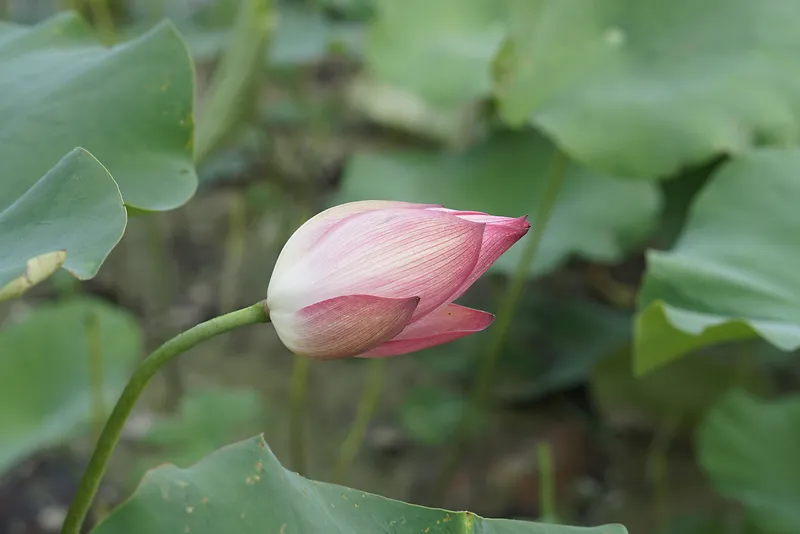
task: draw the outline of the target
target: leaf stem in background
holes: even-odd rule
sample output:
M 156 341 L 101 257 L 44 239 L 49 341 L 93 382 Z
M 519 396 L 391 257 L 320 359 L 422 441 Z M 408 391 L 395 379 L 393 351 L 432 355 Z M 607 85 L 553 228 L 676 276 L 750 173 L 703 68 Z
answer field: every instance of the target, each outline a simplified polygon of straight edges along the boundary
M 484 409 L 488 401 L 497 363 L 526 283 L 530 276 L 531 269 L 535 262 L 545 230 L 550 219 L 563 183 L 569 159 L 564 153 L 556 148 L 532 225 L 531 235 L 527 238 L 522 254 L 512 278 L 502 298 L 492 329 L 488 348 L 479 360 L 470 400 L 470 406 L 462 419 L 450 453 L 446 456 L 443 467 L 433 487 L 433 497 L 435 502 L 441 502 L 447 486 L 466 451 L 471 425 L 474 415 Z
M 86 318 L 86 334 L 91 393 L 93 437 L 98 438 L 102 430 L 106 415 L 106 410 L 104 396 L 104 378 L 99 318 L 95 312 L 89 312 Z
M 157 327 L 156 338 L 159 341 L 167 337 L 163 327 L 168 323 L 169 309 L 175 293 L 175 282 L 178 277 L 173 263 L 168 260 L 169 242 L 169 227 L 166 213 L 155 213 L 149 215 L 145 218 L 147 250 L 150 267 L 150 274 L 156 283 L 150 285 L 150 290 L 147 295 L 149 306 L 153 306 L 151 313 L 158 318 L 156 322 Z M 162 374 L 165 384 L 165 395 L 163 401 L 164 408 L 168 411 L 172 411 L 176 409 L 185 390 L 179 360 L 175 360 L 163 369 Z
M 231 309 L 236 305 L 238 285 L 238 275 L 244 261 L 246 244 L 247 214 L 246 203 L 242 195 L 238 191 L 234 191 L 229 201 L 228 218 L 228 231 L 225 238 L 223 263 L 221 272 L 220 293 L 221 310 L 225 312 Z
M 366 381 L 364 390 L 358 404 L 355 418 L 344 441 L 341 446 L 339 458 L 334 470 L 333 483 L 342 483 L 357 455 L 363 443 L 370 422 L 378 406 L 387 362 L 385 358 L 374 358 L 369 361 L 369 371 Z
M 265 61 L 266 47 L 275 25 L 272 0 L 242 0 L 233 29 L 233 37 L 215 72 L 210 84 L 209 92 L 196 128 L 194 159 L 196 164 L 200 164 L 232 134 L 240 120 L 253 109 L 260 77 L 265 71 Z
M 665 417 L 660 423 L 654 435 L 647 454 L 647 472 L 654 494 L 656 526 L 656 532 L 666 528 L 669 520 L 669 502 L 667 472 L 669 451 L 682 418 L 680 414 L 672 414 Z
M 98 489 L 111 455 L 119 439 L 122 430 L 136 402 L 152 377 L 170 360 L 203 341 L 233 329 L 253 324 L 270 322 L 264 302 L 253 305 L 218 317 L 197 325 L 167 341 L 143 360 L 129 380 L 104 427 L 65 520 L 61 534 L 78 534 Z
M 107 45 L 111 45 L 115 43 L 116 39 L 116 32 L 115 27 L 110 9 L 108 5 L 108 0 L 87 0 L 94 24 L 101 40 Z
M 306 465 L 304 441 L 305 404 L 308 374 L 311 363 L 311 359 L 300 356 L 294 356 L 293 371 L 291 389 L 289 432 L 290 442 L 290 459 L 293 470 L 302 475 L 306 475 Z
M 556 507 L 555 485 L 555 481 L 553 465 L 552 448 L 549 442 L 541 441 L 536 446 L 537 463 L 539 479 L 540 515 L 543 522 L 554 524 L 559 523 Z

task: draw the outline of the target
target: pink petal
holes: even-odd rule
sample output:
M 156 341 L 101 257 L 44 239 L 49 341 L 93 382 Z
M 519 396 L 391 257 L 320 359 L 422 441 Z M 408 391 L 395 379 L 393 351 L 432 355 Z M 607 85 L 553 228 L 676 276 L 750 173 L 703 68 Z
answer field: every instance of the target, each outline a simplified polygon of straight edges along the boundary
M 479 277 L 483 275 L 496 260 L 513 245 L 526 234 L 530 227 L 527 216 L 517 218 L 497 217 L 481 213 L 477 214 L 466 212 L 460 212 L 455 215 L 461 218 L 475 222 L 482 222 L 486 224 L 479 258 L 473 271 L 449 300 L 454 300 L 461 296 Z
M 398 335 L 408 323 L 420 300 L 417 296 L 401 299 L 384 298 L 367 295 L 349 295 L 330 299 L 306 307 L 297 312 L 291 313 L 270 311 L 270 317 L 277 333 L 284 345 L 294 353 L 317 359 L 325 359 L 349 357 L 365 352 Z
M 395 209 L 418 209 L 435 208 L 440 205 L 411 203 L 395 201 L 369 200 L 342 204 L 330 208 L 316 215 L 307 221 L 296 230 L 284 246 L 277 261 L 270 282 L 280 279 L 286 270 L 291 270 L 294 263 L 314 245 L 329 229 L 342 220 L 350 216 L 365 212 L 390 208 Z
M 494 315 L 485 312 L 453 304 L 449 304 L 440 308 L 418 321 L 409 325 L 396 337 L 369 351 L 358 356 L 363 358 L 384 357 L 405 354 L 446 343 L 465 336 L 485 329 L 494 321 Z
M 474 270 L 479 258 L 485 225 L 472 222 L 445 213 L 420 209 L 386 209 L 361 213 L 342 220 L 328 230 L 279 283 L 270 286 L 269 305 L 275 304 L 282 309 L 296 309 L 332 297 L 351 294 L 366 294 L 391 298 L 421 297 L 412 320 L 416 320 L 448 301 Z

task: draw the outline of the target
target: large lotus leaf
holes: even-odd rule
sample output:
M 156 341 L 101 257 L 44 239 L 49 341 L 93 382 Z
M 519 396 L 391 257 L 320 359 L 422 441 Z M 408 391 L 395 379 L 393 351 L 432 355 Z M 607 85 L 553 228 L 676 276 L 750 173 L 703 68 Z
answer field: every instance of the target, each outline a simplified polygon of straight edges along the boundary
M 31 286 L 48 277 L 62 265 L 80 279 L 93 277 L 104 259 L 122 236 L 127 222 L 126 211 L 117 185 L 102 165 L 84 149 L 75 149 L 61 160 L 55 166 L 4 209 L 0 209 L 0 301 L 19 295 Z
M 800 293 L 798 233 L 800 229 L 800 212 L 797 208 L 797 200 L 800 196 L 800 151 L 787 149 L 763 149 L 729 162 L 714 175 L 693 202 L 682 234 L 674 248 L 666 252 L 652 251 L 648 254 L 646 275 L 640 296 L 640 304 L 644 309 L 637 318 L 635 330 L 635 365 L 638 372 L 643 372 L 702 346 L 759 336 L 782 350 L 791 351 L 800 347 Z
M 0 474 L 14 463 L 38 449 L 60 443 L 82 432 L 91 419 L 93 393 L 90 369 L 90 349 L 98 339 L 102 364 L 102 386 L 107 410 L 112 406 L 127 380 L 130 370 L 141 353 L 142 337 L 136 321 L 129 313 L 99 301 L 79 299 L 37 308 L 20 323 L 5 325 L 0 331 L 0 455 Z
M 444 153 L 416 150 L 397 152 L 357 154 L 347 167 L 340 200 L 384 199 L 443 204 L 452 209 L 477 210 L 499 215 L 516 216 L 528 214 L 533 221 L 554 152 L 552 145 L 533 131 L 495 135 L 487 142 L 465 153 Z M 540 273 L 553 268 L 572 253 L 598 261 L 615 261 L 647 236 L 654 224 L 660 204 L 660 195 L 653 184 L 616 179 L 593 173 L 578 165 L 570 164 L 537 260 L 532 272 Z M 497 269 L 513 271 L 521 253 L 522 245 L 517 244 L 497 262 Z
M 92 532 L 96 534 L 141 534 L 157 532 L 188 532 L 192 534 L 212 534 L 242 532 L 287 534 L 414 533 L 441 534 L 447 533 L 522 534 L 626 534 L 625 528 L 616 524 L 594 528 L 580 528 L 506 520 L 484 519 L 468 512 L 452 512 L 412 505 L 340 486 L 312 481 L 283 468 L 260 436 L 222 448 L 190 468 L 183 469 L 173 466 L 158 467 L 147 474 L 132 497 L 117 509 Z
M 774 402 L 766 402 L 738 390 L 723 398 L 707 416 L 697 435 L 697 446 L 700 463 L 720 493 L 743 503 L 753 524 L 758 527 L 753 531 L 765 534 L 796 534 L 800 529 L 800 463 L 798 459 L 798 444 L 800 440 L 800 397 L 795 396 Z
M 652 178 L 667 175 L 688 164 L 701 162 L 718 153 L 740 153 L 757 144 L 792 144 L 800 140 L 800 50 L 800 4 L 794 0 L 681 0 L 657 1 L 625 0 L 511 0 L 513 7 L 510 19 L 511 36 L 500 58 L 497 85 L 501 116 L 512 123 L 533 122 L 553 137 L 564 150 L 590 167 L 623 176 Z
M 491 64 L 505 37 L 504 3 L 493 0 L 405 0 L 401 1 L 383 0 L 377 3 L 377 12 L 369 28 L 365 57 L 370 72 L 384 82 L 401 86 L 416 93 L 430 103 L 447 107 L 456 106 L 488 94 L 491 89 Z
M 103 164 L 116 181 L 126 205 L 147 210 L 165 210 L 181 205 L 195 192 L 197 179 L 192 163 L 193 107 L 193 68 L 182 40 L 169 23 L 161 24 L 137 39 L 111 48 L 104 48 L 97 43 L 90 28 L 76 14 L 63 14 L 30 28 L 5 24 L 0 27 L 0 157 L 3 165 L 3 177 L 0 181 L 0 212 L 18 199 L 67 153 L 77 146 L 87 149 Z

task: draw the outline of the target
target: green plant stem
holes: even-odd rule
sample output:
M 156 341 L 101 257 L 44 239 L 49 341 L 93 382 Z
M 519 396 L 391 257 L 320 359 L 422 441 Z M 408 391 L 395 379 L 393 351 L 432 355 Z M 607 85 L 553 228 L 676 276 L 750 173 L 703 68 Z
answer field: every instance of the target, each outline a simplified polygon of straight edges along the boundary
M 363 443 L 370 422 L 378 406 L 387 362 L 385 358 L 376 358 L 369 361 L 369 373 L 367 377 L 365 387 L 357 407 L 356 416 L 341 447 L 338 461 L 334 470 L 333 483 L 341 483 L 352 465 Z
M 242 118 L 246 117 L 254 107 L 256 92 L 261 76 L 265 71 L 264 57 L 266 47 L 275 25 L 272 0 L 242 0 L 234 26 L 232 39 L 215 72 L 210 85 L 209 93 L 196 128 L 194 159 L 196 164 L 200 164 L 231 135 Z
M 545 230 L 550 219 L 563 183 L 569 159 L 564 153 L 556 149 L 549 169 L 544 188 L 532 225 L 531 234 L 528 238 L 512 278 L 502 298 L 491 333 L 488 349 L 483 353 L 478 363 L 474 385 L 470 397 L 470 409 L 466 410 L 453 443 L 453 448 L 446 457 L 444 465 L 434 485 L 433 494 L 435 501 L 440 501 L 450 480 L 464 455 L 469 437 L 471 425 L 476 413 L 480 412 L 486 406 L 494 377 L 496 365 L 521 298 L 524 288 L 536 259 Z
M 669 493 L 667 476 L 669 451 L 678 429 L 682 418 L 679 414 L 672 414 L 665 417 L 660 423 L 654 435 L 647 454 L 647 472 L 654 494 L 656 523 L 657 531 L 665 529 L 669 519 Z
M 251 306 L 220 316 L 195 326 L 167 341 L 143 360 L 129 380 L 104 427 L 95 447 L 94 451 L 66 517 L 61 534 L 78 534 L 98 489 L 111 455 L 119 439 L 122 430 L 136 402 L 152 377 L 170 360 L 201 342 L 228 331 L 248 325 L 270 322 L 264 303 L 258 303 Z
M 555 483 L 553 468 L 552 448 L 548 442 L 539 442 L 536 448 L 538 472 L 539 476 L 540 515 L 545 523 L 558 523 L 558 517 L 556 508 Z
M 102 353 L 99 319 L 96 313 L 91 312 L 86 318 L 86 332 L 90 378 L 92 397 L 92 421 L 94 433 L 93 437 L 97 438 L 101 434 L 106 414 L 104 395 L 104 379 Z
M 114 44 L 116 40 L 116 32 L 115 27 L 110 9 L 106 0 L 88 0 L 89 6 L 95 26 L 102 41 L 108 45 Z
M 158 327 L 156 334 L 158 340 L 166 339 L 166 333 L 162 331 L 168 315 L 170 304 L 173 299 L 175 288 L 175 281 L 178 277 L 175 265 L 169 261 L 168 253 L 170 249 L 169 242 L 169 223 L 166 213 L 149 214 L 145 219 L 147 248 L 151 268 L 150 273 L 155 282 L 151 286 L 152 290 L 148 296 L 149 303 L 152 307 L 152 313 L 160 319 L 157 323 Z M 162 406 L 168 411 L 172 411 L 176 409 L 185 390 L 179 360 L 175 360 L 163 369 L 162 374 L 165 384 L 165 393 Z
M 291 387 L 291 399 L 289 428 L 290 446 L 290 459 L 293 470 L 302 475 L 306 474 L 306 466 L 304 440 L 305 404 L 308 374 L 311 362 L 309 358 L 295 355 L 294 360 Z
M 246 246 L 247 214 L 246 203 L 242 195 L 238 192 L 234 192 L 229 202 L 228 221 L 228 231 L 225 239 L 223 264 L 222 268 L 220 286 L 220 301 L 222 311 L 230 310 L 235 306 L 237 298 L 238 280 L 238 275 L 244 261 Z

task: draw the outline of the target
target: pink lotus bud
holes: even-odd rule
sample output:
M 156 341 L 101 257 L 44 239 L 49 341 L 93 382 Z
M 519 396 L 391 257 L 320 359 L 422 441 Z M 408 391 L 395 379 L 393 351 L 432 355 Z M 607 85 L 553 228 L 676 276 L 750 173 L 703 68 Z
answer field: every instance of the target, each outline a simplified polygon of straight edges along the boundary
M 300 227 L 287 242 L 278 259 L 268 288 L 267 305 L 272 323 L 282 342 L 295 353 L 313 358 L 380 357 L 404 354 L 445 343 L 484 329 L 494 320 L 492 314 L 453 304 L 497 259 L 526 233 L 530 226 L 525 217 L 511 218 L 451 210 L 439 206 L 385 201 L 363 201 L 336 206 L 317 215 Z

